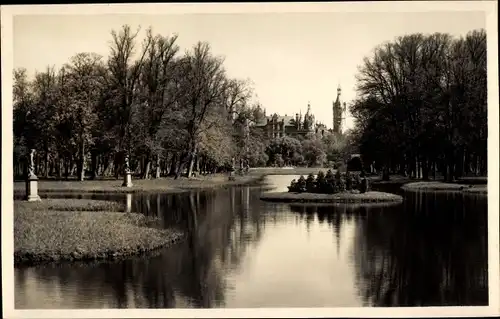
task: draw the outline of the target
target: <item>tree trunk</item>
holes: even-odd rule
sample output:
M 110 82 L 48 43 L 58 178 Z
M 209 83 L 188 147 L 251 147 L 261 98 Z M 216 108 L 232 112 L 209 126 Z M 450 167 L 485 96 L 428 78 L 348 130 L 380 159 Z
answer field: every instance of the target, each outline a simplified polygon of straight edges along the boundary
M 177 174 L 177 169 L 176 171 L 177 166 L 178 158 L 179 155 L 177 153 L 173 153 L 172 156 L 171 160 L 171 164 L 169 172 L 169 176 L 176 176 Z
M 429 180 L 429 162 L 427 158 L 424 158 L 422 162 L 422 176 L 423 180 Z
M 185 163 L 186 162 L 184 159 L 180 161 L 180 165 L 177 168 L 176 174 L 175 175 L 175 179 L 178 179 L 182 173 L 183 169 L 184 171 Z
M 85 177 L 85 142 L 83 141 L 82 140 L 80 150 L 80 154 L 79 165 L 76 167 L 80 168 L 78 169 L 79 177 L 78 177 L 80 181 L 84 181 Z
M 50 156 L 49 152 L 48 147 L 46 147 L 45 152 L 45 177 L 48 178 L 49 176 L 49 164 Z
M 94 180 L 97 177 L 98 173 L 98 159 L 97 152 L 94 150 L 92 150 L 91 153 L 91 175 L 90 179 Z
M 194 164 L 195 158 L 196 160 L 196 155 L 195 151 L 193 152 L 191 152 L 190 159 L 189 158 L 189 163 L 187 175 L 188 178 L 191 178 L 192 176 Z
M 114 159 L 114 164 L 113 162 L 114 166 L 113 164 L 114 168 L 114 171 L 115 179 L 118 179 L 119 177 L 119 166 L 118 162 L 119 154 L 121 153 L 116 153 Z
M 155 178 L 158 179 L 161 177 L 161 161 L 160 156 L 158 153 L 156 156 L 156 171 Z
M 151 166 L 151 157 L 149 153 L 146 156 L 145 161 L 145 165 L 143 167 L 145 166 L 143 173 L 143 179 L 149 179 L 150 175 L 149 174 Z
M 437 175 L 436 177 L 437 170 L 436 165 L 436 161 L 433 161 L 432 163 L 432 167 L 433 179 L 436 180 L 436 179 Z
M 71 158 L 67 157 L 65 160 L 65 178 L 68 180 L 71 173 L 71 164 L 72 166 Z
M 108 155 L 104 157 L 102 165 L 103 166 L 102 171 L 102 175 L 106 176 L 109 175 L 108 169 L 110 165 L 110 160 L 109 155 Z

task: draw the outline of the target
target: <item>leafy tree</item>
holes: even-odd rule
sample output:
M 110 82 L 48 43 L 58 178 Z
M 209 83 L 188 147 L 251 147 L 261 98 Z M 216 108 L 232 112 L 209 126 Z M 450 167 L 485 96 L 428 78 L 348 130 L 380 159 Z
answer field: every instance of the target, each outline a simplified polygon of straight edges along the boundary
M 180 124 L 187 128 L 188 146 L 188 151 L 182 160 L 181 167 L 176 177 L 178 177 L 186 164 L 188 165 L 188 177 L 190 177 L 192 172 L 195 158 L 199 149 L 200 140 L 202 133 L 222 123 L 217 119 L 222 115 L 226 119 L 223 99 L 226 88 L 226 76 L 223 64 L 223 59 L 212 54 L 208 43 L 199 42 L 193 48 L 193 50 L 180 59 L 179 70 L 180 72 L 176 78 L 178 88 L 180 89 L 178 106 L 181 109 Z
M 66 101 L 67 105 L 61 105 L 60 113 L 64 121 L 71 123 L 71 134 L 78 148 L 79 157 L 78 170 L 79 179 L 83 182 L 85 171 L 85 159 L 87 154 L 88 148 L 93 145 L 93 132 L 97 119 L 97 115 L 96 111 L 97 105 L 100 101 L 101 93 L 105 88 L 105 82 L 104 77 L 105 71 L 105 67 L 101 56 L 91 53 L 79 53 L 71 58 L 71 63 L 66 68 L 66 78 L 64 82 L 66 92 L 68 92 Z
M 359 72 L 357 88 L 360 97 L 354 104 L 351 110 L 356 120 L 360 150 L 365 160 L 381 163 L 385 177 L 389 171 L 409 174 L 414 177 L 429 178 L 429 171 L 441 170 L 446 179 L 451 180 L 469 171 L 485 173 L 486 109 L 486 33 L 480 29 L 469 33 L 466 37 L 455 39 L 447 34 L 437 33 L 429 35 L 415 34 L 399 37 L 395 41 L 382 44 L 375 49 L 373 56 L 365 58 Z

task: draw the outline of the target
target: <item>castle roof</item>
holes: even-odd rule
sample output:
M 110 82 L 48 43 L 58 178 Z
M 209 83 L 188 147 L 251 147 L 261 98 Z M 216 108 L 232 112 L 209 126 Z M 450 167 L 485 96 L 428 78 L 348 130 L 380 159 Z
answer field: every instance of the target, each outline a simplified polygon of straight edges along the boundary
M 277 120 L 277 122 L 282 122 L 280 121 L 284 120 L 284 125 L 287 126 L 292 126 L 294 125 L 293 121 L 295 121 L 294 117 L 290 116 L 278 116 L 280 115 L 276 116 Z M 267 124 L 267 120 L 272 120 L 273 118 L 273 116 L 267 116 L 264 118 L 255 125 L 256 126 L 266 126 Z

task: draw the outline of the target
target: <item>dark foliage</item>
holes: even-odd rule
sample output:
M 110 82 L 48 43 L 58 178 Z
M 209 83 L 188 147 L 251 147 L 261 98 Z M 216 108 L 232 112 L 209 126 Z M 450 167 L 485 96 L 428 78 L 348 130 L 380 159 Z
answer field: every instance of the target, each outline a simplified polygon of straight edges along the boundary
M 288 186 L 289 192 L 296 192 L 300 193 L 304 192 L 326 194 L 334 194 L 348 191 L 351 192 L 364 192 L 368 191 L 368 182 L 366 178 L 360 178 L 359 174 L 351 173 L 352 172 L 341 173 L 337 170 L 335 174 L 329 169 L 326 174 L 326 175 L 320 170 L 315 178 L 313 174 L 309 174 L 307 179 L 302 176 L 301 175 L 298 181 L 292 179 L 290 186 Z

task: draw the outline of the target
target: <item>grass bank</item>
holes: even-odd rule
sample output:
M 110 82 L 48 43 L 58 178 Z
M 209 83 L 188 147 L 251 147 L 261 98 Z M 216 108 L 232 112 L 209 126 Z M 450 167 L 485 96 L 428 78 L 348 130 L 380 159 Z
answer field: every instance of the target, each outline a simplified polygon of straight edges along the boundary
M 142 193 L 146 192 L 157 193 L 178 193 L 196 189 L 209 189 L 250 184 L 259 182 L 265 176 L 261 174 L 251 174 L 244 176 L 235 176 L 234 180 L 229 180 L 227 174 L 215 174 L 215 175 L 195 177 L 190 179 L 184 178 L 175 179 L 171 178 L 152 179 L 148 180 L 141 179 L 133 180 L 133 186 L 129 188 L 121 186 L 123 182 L 121 179 L 117 180 L 96 180 L 74 181 L 63 181 L 39 180 L 38 185 L 39 193 L 66 193 L 70 192 L 89 193 Z M 14 182 L 14 194 L 25 194 L 25 182 Z
M 105 210 L 113 208 L 118 208 L 117 203 L 104 203 L 104 201 L 46 199 L 41 202 L 34 202 L 14 201 L 14 262 L 16 266 L 58 261 L 119 259 L 134 255 L 146 253 L 166 246 L 182 239 L 182 234 L 177 231 L 149 227 L 151 220 L 140 214 L 126 213 Z
M 125 205 L 117 202 L 103 200 L 81 199 L 75 199 L 71 198 L 65 199 L 44 198 L 42 201 L 36 202 L 27 202 L 15 201 L 15 209 L 19 208 L 23 209 L 40 210 L 67 211 L 108 211 L 121 212 L 125 211 Z
M 352 193 L 348 192 L 333 194 L 300 193 L 284 192 L 279 192 L 265 193 L 261 195 L 260 199 L 265 201 L 282 202 L 321 203 L 369 203 L 392 202 L 400 202 L 404 199 L 401 196 L 384 192 L 370 191 L 365 193 Z
M 307 167 L 285 167 L 281 168 L 269 167 L 263 167 L 261 168 L 251 168 L 249 171 L 249 175 L 257 176 L 274 175 L 303 175 L 306 177 L 309 173 L 316 174 L 320 171 L 323 171 L 325 174 L 330 168 Z M 335 170 L 332 171 L 335 172 Z
M 396 201 L 374 202 L 336 202 L 332 203 L 314 202 L 294 202 L 290 203 L 290 206 L 297 207 L 319 207 L 317 208 L 326 207 L 332 207 L 339 210 L 354 211 L 358 208 L 363 207 L 377 208 L 382 207 L 388 207 L 401 204 L 402 201 Z
M 414 182 L 408 183 L 402 186 L 402 189 L 406 191 L 429 191 L 458 192 L 480 194 L 488 194 L 487 185 L 480 185 L 482 184 L 475 185 L 471 185 L 455 183 L 447 183 L 436 181 L 422 181 L 420 182 Z
M 179 193 L 197 189 L 198 190 L 220 188 L 234 186 L 258 184 L 268 175 L 302 175 L 306 176 L 311 173 L 317 174 L 319 170 L 326 172 L 329 168 L 309 168 L 305 167 L 289 168 L 251 168 L 248 174 L 244 176 L 235 175 L 233 180 L 229 180 L 228 174 L 217 174 L 193 177 L 189 179 L 184 177 L 177 179 L 170 177 L 155 179 L 133 179 L 133 186 L 129 188 L 122 186 L 123 179 L 105 179 L 78 181 L 76 180 L 65 181 L 49 180 L 39 180 L 38 185 L 38 190 L 40 194 L 47 193 L 71 193 L 73 192 L 84 193 Z M 17 180 L 14 184 L 14 194 L 21 195 L 25 193 L 25 183 Z

